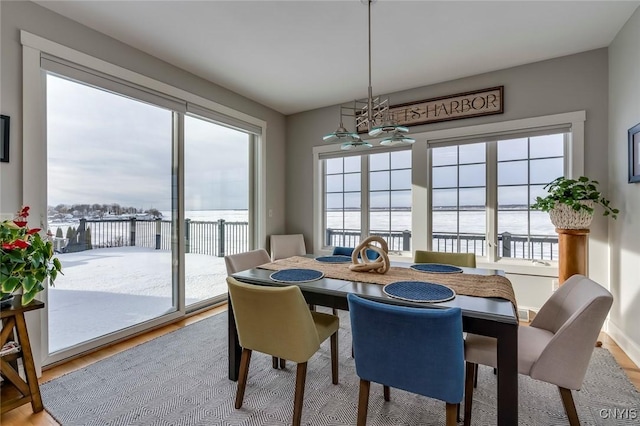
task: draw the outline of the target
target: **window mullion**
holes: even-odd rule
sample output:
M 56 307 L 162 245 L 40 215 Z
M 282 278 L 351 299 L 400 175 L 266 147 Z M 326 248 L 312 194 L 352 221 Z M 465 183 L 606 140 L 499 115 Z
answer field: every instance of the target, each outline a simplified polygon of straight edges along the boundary
M 369 172 L 369 155 L 362 155 L 361 158 L 361 230 L 361 241 L 365 239 L 370 233 L 369 207 L 370 203 L 369 184 L 370 177 Z
M 497 143 L 495 140 L 486 142 L 486 222 L 486 242 L 485 246 L 488 262 L 494 262 L 499 259 L 498 252 L 497 227 L 498 200 L 497 193 Z

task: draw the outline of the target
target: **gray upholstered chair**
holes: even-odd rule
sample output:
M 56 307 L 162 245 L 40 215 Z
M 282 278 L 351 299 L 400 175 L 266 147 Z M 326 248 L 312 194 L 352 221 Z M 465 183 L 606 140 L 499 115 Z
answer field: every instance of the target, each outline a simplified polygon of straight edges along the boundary
M 442 252 L 432 251 L 416 250 L 414 254 L 414 263 L 439 263 L 452 265 L 460 267 L 467 267 L 476 268 L 476 257 L 474 253 L 460 253 Z
M 256 267 L 263 264 L 272 262 L 268 253 L 265 249 L 257 249 L 251 251 L 225 256 L 225 262 L 227 273 L 229 276 L 235 273 Z M 286 367 L 286 360 L 273 357 L 273 368 L 277 369 L 279 365 L 281 369 Z
M 271 260 L 273 261 L 293 256 L 302 256 L 306 255 L 306 248 L 303 234 L 291 234 L 289 235 L 271 235 L 270 239 L 271 255 Z
M 520 374 L 558 386 L 565 410 L 571 426 L 580 425 L 571 391 L 580 389 L 597 339 L 613 301 L 611 293 L 597 283 L 582 275 L 574 275 L 566 281 L 545 303 L 529 326 L 520 326 L 518 332 L 518 370 Z M 464 425 L 470 425 L 473 393 L 473 378 L 478 364 L 496 367 L 496 342 L 494 338 L 469 334 L 465 342 L 466 375 L 465 396 L 465 412 Z

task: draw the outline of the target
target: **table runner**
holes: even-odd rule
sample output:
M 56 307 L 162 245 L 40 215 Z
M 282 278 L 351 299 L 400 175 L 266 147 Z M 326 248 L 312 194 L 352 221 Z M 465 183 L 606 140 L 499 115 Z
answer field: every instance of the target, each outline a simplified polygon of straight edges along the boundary
M 349 269 L 349 264 L 329 264 L 316 261 L 312 258 L 296 256 L 288 258 L 281 259 L 258 266 L 259 268 L 271 270 L 279 270 L 293 268 L 300 268 L 315 269 L 323 272 L 327 278 L 339 279 L 348 281 L 363 282 L 383 285 L 398 281 L 424 281 L 442 284 L 452 288 L 457 294 L 480 297 L 494 297 L 501 298 L 511 301 L 517 313 L 517 305 L 513 288 L 511 283 L 506 277 L 499 275 L 481 275 L 464 273 L 452 274 L 440 274 L 415 271 L 409 268 L 391 266 L 387 274 L 381 274 L 370 272 L 354 272 Z

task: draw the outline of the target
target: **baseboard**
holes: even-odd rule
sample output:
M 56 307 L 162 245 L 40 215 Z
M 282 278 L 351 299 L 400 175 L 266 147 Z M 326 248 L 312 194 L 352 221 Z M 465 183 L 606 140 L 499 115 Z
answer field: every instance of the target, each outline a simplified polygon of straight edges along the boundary
M 605 330 L 607 333 L 626 354 L 635 364 L 636 366 L 640 366 L 640 347 L 636 344 L 619 328 L 611 321 L 608 319 L 605 325 Z

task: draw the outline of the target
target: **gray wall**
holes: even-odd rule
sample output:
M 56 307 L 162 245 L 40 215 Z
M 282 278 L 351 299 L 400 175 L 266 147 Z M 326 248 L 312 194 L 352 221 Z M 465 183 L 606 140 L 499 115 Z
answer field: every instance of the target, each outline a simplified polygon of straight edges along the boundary
M 607 48 L 512 68 L 392 94 L 390 100 L 392 105 L 501 85 L 504 85 L 504 114 L 485 117 L 480 117 L 413 127 L 412 132 L 467 126 L 582 110 L 587 111 L 587 121 L 585 127 L 585 173 L 602 184 L 603 189 L 608 187 L 607 164 L 608 82 Z M 287 117 L 286 203 L 287 233 L 304 233 L 308 248 L 313 246 L 313 232 L 311 219 L 313 215 L 312 184 L 312 146 L 322 145 L 322 136 L 334 130 L 338 124 L 338 105 Z M 593 248 L 607 243 L 607 223 L 602 217 L 596 217 L 591 232 L 590 240 Z M 363 74 L 363 98 L 366 90 L 366 76 Z M 597 269 L 602 272 L 602 279 L 606 280 L 607 270 Z M 606 250 L 600 257 L 606 257 Z
M 609 332 L 635 363 L 640 366 L 640 285 L 640 183 L 628 184 L 628 153 L 627 130 L 640 122 L 640 7 L 620 31 L 609 49 L 609 92 L 610 96 L 609 123 L 609 178 L 611 199 L 621 210 L 618 221 L 611 221 L 610 228 L 611 291 L 614 296 L 614 304 L 611 311 Z
M 279 113 L 122 43 L 30 2 L 0 1 L 0 47 L 1 51 L 0 76 L 0 113 L 11 116 L 11 144 L 10 163 L 0 163 L 0 213 L 4 215 L 17 211 L 22 203 L 22 97 L 22 57 L 20 39 L 20 29 L 24 30 L 85 53 L 209 99 L 267 122 L 266 176 L 267 208 L 273 211 L 272 217 L 267 217 L 266 234 L 283 233 L 285 226 L 284 197 L 285 117 Z

